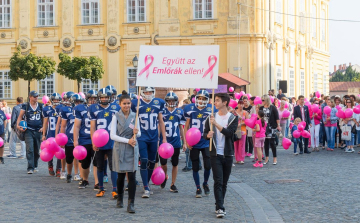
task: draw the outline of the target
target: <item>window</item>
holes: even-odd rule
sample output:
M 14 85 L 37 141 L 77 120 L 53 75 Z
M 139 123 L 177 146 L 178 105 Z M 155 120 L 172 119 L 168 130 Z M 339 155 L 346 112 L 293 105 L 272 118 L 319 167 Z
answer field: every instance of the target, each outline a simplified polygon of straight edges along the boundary
M 300 0 L 299 3 L 300 4 L 299 7 L 300 11 L 299 16 L 300 14 L 299 20 L 300 32 L 304 34 L 305 32 L 306 34 L 306 17 L 305 19 L 306 15 L 306 9 L 305 0 Z
M 213 5 L 212 0 L 195 0 L 193 1 L 194 11 L 194 19 L 212 19 L 213 15 Z
M 11 26 L 11 1 L 9 0 L 0 0 L 0 28 L 10 28 Z
M 327 75 L 325 75 L 327 74 L 323 75 L 323 94 L 326 95 L 327 95 L 327 85 L 328 87 Z
M 128 68 L 128 93 L 132 93 L 136 94 L 137 92 L 136 81 L 137 69 L 133 68 Z
M 305 95 L 305 72 L 306 71 L 302 70 L 300 72 L 300 95 Z
M 128 22 L 145 22 L 146 20 L 145 12 L 146 6 L 146 0 L 128 0 L 128 8 L 127 12 L 128 16 Z
M 326 40 L 326 29 L 325 24 L 326 26 L 325 16 L 325 12 L 323 9 L 321 12 L 321 40 L 324 41 Z
M 280 0 L 276 0 L 275 11 L 276 9 L 275 21 L 276 23 L 281 24 L 282 24 L 282 17 L 283 9 L 282 2 L 284 1 Z
M 38 0 L 38 26 L 53 26 L 54 24 L 54 0 Z
M 295 29 L 295 16 L 293 15 L 297 14 L 295 12 L 295 3 L 294 1 L 296 0 L 289 0 L 288 3 L 288 27 L 292 29 Z
M 276 71 L 276 84 L 277 82 L 276 87 L 277 91 L 279 88 L 279 81 L 282 80 L 282 71 L 281 67 L 278 67 Z
M 82 24 L 99 24 L 100 22 L 99 4 L 99 0 L 82 0 Z
M 38 88 L 39 96 L 42 97 L 46 95 L 49 97 L 55 92 L 54 87 L 54 74 L 51 74 L 50 76 L 42 80 L 38 81 Z
M 93 82 L 89 79 L 86 79 L 81 82 L 81 85 L 82 93 L 83 91 L 85 95 L 89 90 L 94 90 L 98 91 L 99 89 L 99 85 L 100 87 L 99 81 L 95 82 Z
M 10 72 L 6 71 L 0 71 L 0 98 L 11 99 L 12 97 L 12 83 L 10 79 L 8 73 Z
M 317 74 L 313 74 L 314 81 L 313 90 L 313 91 L 317 91 L 318 89 L 318 78 Z
M 295 71 L 292 69 L 290 69 L 289 74 L 289 93 L 290 95 L 288 96 L 293 97 L 295 96 Z
M 312 8 L 312 37 L 315 38 L 316 38 L 317 32 L 317 26 L 316 21 L 317 23 L 316 16 L 317 15 L 316 12 L 317 8 L 316 5 L 313 5 Z

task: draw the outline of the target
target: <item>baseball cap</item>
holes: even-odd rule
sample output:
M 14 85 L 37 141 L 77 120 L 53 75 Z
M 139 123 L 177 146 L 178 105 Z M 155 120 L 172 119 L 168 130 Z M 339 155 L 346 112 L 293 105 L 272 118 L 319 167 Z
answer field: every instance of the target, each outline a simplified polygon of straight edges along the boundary
M 29 94 L 30 97 L 38 97 L 39 96 L 38 92 L 34 91 L 31 91 Z

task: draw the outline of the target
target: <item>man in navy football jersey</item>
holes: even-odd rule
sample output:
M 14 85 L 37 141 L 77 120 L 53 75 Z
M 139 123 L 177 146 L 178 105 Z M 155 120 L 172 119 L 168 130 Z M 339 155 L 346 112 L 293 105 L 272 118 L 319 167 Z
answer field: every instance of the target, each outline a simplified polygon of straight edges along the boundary
M 38 97 L 38 93 L 35 91 L 31 91 L 29 94 L 29 102 L 22 105 L 22 108 L 18 117 L 17 124 L 17 128 L 21 131 L 25 131 L 26 155 L 28 162 L 28 166 L 27 168 L 28 174 L 32 174 L 38 171 L 37 166 L 38 168 L 38 160 L 40 156 L 40 143 L 42 135 L 42 131 L 43 121 L 42 112 L 43 104 L 37 102 Z M 27 129 L 23 130 L 23 128 L 19 124 L 25 114 L 25 120 L 27 123 Z
M 3 140 L 3 144 L 0 148 L 0 164 L 4 164 L 3 154 L 4 152 L 4 146 L 6 141 L 5 138 L 5 134 L 4 127 L 5 127 L 7 123 L 7 119 L 4 112 L 1 109 L 0 112 L 0 136 Z
M 186 119 L 185 130 L 185 135 L 189 128 L 195 128 L 199 129 L 202 135 L 204 130 L 206 118 L 211 115 L 211 111 L 212 107 L 209 103 L 209 93 L 205 90 L 200 90 L 197 94 L 195 98 L 195 104 L 191 104 L 187 105 L 184 109 L 184 114 Z M 208 180 L 210 175 L 211 167 L 209 149 L 209 141 L 201 137 L 200 141 L 192 147 L 188 145 L 188 147 L 190 150 L 190 157 L 192 162 L 193 176 L 197 188 L 196 195 L 197 199 L 202 197 L 202 191 L 200 186 L 199 167 L 199 158 L 200 152 L 202 153 L 204 165 L 204 177 L 203 188 L 206 196 L 210 194 L 210 190 L 208 184 Z M 214 113 L 218 110 L 214 109 Z
M 105 129 L 110 135 L 110 130 L 112 118 L 113 115 L 120 110 L 120 106 L 114 103 L 110 103 L 112 94 L 108 89 L 104 88 L 99 90 L 98 95 L 98 104 L 94 104 L 90 106 L 89 111 L 89 116 L 91 121 L 90 132 L 92 138 L 94 132 L 99 129 Z M 98 148 L 93 144 L 93 149 L 96 153 L 95 158 L 97 162 L 97 172 L 99 184 L 99 190 L 96 196 L 99 197 L 104 197 L 105 191 L 103 186 L 104 170 L 104 163 L 105 155 L 107 155 L 110 169 L 111 173 L 111 178 L 113 187 L 112 194 L 113 199 L 117 199 L 117 173 L 112 170 L 112 152 L 114 141 L 110 139 L 105 146 Z
M 56 110 L 56 106 L 60 105 L 61 98 L 60 94 L 56 93 L 53 93 L 50 98 L 50 99 L 52 106 L 45 106 L 43 109 L 42 114 L 44 118 L 43 119 L 43 132 L 42 141 L 44 141 L 49 138 L 52 137 L 56 138 L 55 137 L 56 126 L 58 119 L 58 115 Z M 49 173 L 51 176 L 55 176 L 55 173 L 53 167 L 53 159 L 47 163 L 49 164 L 48 165 Z M 56 176 L 60 176 L 61 168 L 61 160 L 59 159 L 57 160 L 56 169 Z
M 162 116 L 165 124 L 165 128 L 167 141 L 169 143 L 173 146 L 174 150 L 174 154 L 171 158 L 172 166 L 173 166 L 172 171 L 172 182 L 170 187 L 170 191 L 176 193 L 179 191 L 175 185 L 175 183 L 178 171 L 178 166 L 179 158 L 181 143 L 181 139 L 184 139 L 184 134 L 183 127 L 185 123 L 185 119 L 183 113 L 183 109 L 177 108 L 178 104 L 178 96 L 173 92 L 169 92 L 165 98 L 165 102 L 166 108 L 165 108 Z M 167 173 L 167 159 L 165 159 L 160 156 L 160 161 L 163 170 Z M 165 188 L 166 183 L 168 176 L 166 176 L 165 181 L 161 184 L 161 188 Z M 162 141 L 162 135 L 160 135 L 160 145 Z M 183 143 L 183 148 L 187 149 L 186 147 Z
M 68 92 L 65 92 L 65 93 L 62 98 L 62 99 L 59 104 L 55 107 L 55 110 L 58 115 L 58 119 L 57 121 L 55 135 L 56 135 L 60 132 L 61 124 L 61 110 L 63 107 L 67 107 L 65 105 L 67 102 L 68 104 L 69 98 L 66 97 L 66 93 Z M 62 159 L 61 162 L 61 168 L 60 179 L 66 179 L 67 174 L 66 169 L 66 159 Z
M 158 144 L 158 137 L 159 133 L 158 126 L 159 123 L 161 133 L 163 137 L 162 143 L 167 143 L 166 138 L 165 127 L 162 115 L 164 108 L 164 102 L 162 99 L 154 98 L 155 94 L 155 89 L 152 87 L 144 87 L 141 91 L 142 100 L 140 98 L 139 111 L 139 116 L 141 135 L 138 139 L 139 147 L 139 151 L 141 162 L 140 172 L 144 187 L 144 194 L 141 196 L 144 198 L 150 198 L 150 189 L 148 185 L 150 179 L 153 172 L 155 166 L 156 156 Z M 134 99 L 132 102 L 132 111 L 136 112 L 137 109 L 138 99 Z

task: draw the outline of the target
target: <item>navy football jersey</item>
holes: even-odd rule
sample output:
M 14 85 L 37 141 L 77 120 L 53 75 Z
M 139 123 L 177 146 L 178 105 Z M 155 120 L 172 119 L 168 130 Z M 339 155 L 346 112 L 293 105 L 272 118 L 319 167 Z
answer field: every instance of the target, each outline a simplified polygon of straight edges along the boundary
M 60 111 L 61 119 L 63 120 L 67 120 L 67 124 L 66 128 L 65 133 L 66 134 L 68 138 L 68 142 L 67 142 L 66 146 L 73 146 L 73 131 L 75 118 L 73 114 L 73 108 L 69 106 L 65 106 L 61 108 L 61 113 Z
M 35 109 L 33 109 L 29 103 L 23 103 L 22 106 L 21 110 L 22 110 L 26 111 L 26 107 L 27 107 L 27 111 L 25 115 L 26 117 L 27 127 L 28 129 L 37 131 L 41 129 L 42 127 L 42 110 L 43 104 L 39 103 L 38 102 Z
M 5 120 L 7 119 L 5 114 L 1 109 L 0 111 L 0 135 L 3 135 L 4 133 L 5 126 L 4 125 Z
M 79 136 L 78 141 L 79 145 L 87 145 L 92 144 L 90 133 L 90 120 L 88 117 L 88 106 L 83 104 L 78 104 L 80 105 L 75 106 L 73 110 L 73 111 L 75 118 L 81 120 L 81 124 L 79 132 Z
M 206 108 L 205 106 L 203 109 L 199 109 L 194 105 L 196 104 L 188 104 L 184 109 L 184 115 L 186 119 L 186 120 L 190 119 L 190 123 L 189 128 L 196 128 L 200 130 L 202 136 L 202 135 L 204 131 L 206 118 L 211 115 L 211 111 L 212 107 L 209 103 Z M 209 146 L 209 140 L 206 140 L 202 137 L 201 137 L 200 141 L 195 145 L 192 147 L 197 149 L 208 148 Z M 214 106 L 214 114 L 215 112 L 216 114 L 217 110 Z
M 183 127 L 179 125 L 185 125 L 186 120 L 185 119 L 183 112 L 183 110 L 179 108 L 177 108 L 171 112 L 166 108 L 165 107 L 163 114 L 163 118 L 165 125 L 166 136 L 167 142 L 171 144 L 174 148 L 179 148 L 181 147 L 181 143 L 180 128 L 182 128 Z M 162 134 L 160 134 L 160 144 L 162 144 Z
M 58 115 L 59 117 L 60 115 L 60 111 L 62 107 L 67 107 L 62 104 L 60 104 L 56 106 L 55 109 Z
M 139 111 L 139 119 L 140 123 L 141 137 L 138 138 L 138 140 L 148 142 L 154 142 L 158 141 L 159 137 L 158 136 L 158 115 L 159 113 L 163 113 L 164 109 L 164 102 L 162 99 L 154 98 L 148 103 L 144 102 L 141 98 L 140 100 Z M 134 99 L 133 98 L 131 107 L 132 111 L 136 113 L 138 99 Z
M 48 118 L 48 122 L 46 138 L 55 137 L 56 126 L 58 119 L 58 114 L 55 109 L 51 106 L 47 106 L 43 108 L 42 114 L 44 118 Z
M 110 136 L 110 133 L 111 123 L 113 115 L 119 111 L 120 110 L 120 106 L 116 104 L 112 103 L 111 104 L 104 108 L 98 104 L 94 104 L 89 107 L 89 113 L 88 118 L 89 116 L 91 121 L 96 120 L 96 130 L 99 129 L 106 129 Z M 104 146 L 99 148 L 100 149 L 112 149 L 114 144 L 114 141 L 109 138 L 109 139 L 108 143 Z

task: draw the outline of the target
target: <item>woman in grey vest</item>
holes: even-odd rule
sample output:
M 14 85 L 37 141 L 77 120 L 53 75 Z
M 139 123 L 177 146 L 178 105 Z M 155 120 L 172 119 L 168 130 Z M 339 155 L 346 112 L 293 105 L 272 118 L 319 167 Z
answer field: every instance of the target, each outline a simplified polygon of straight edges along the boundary
M 113 170 L 118 173 L 117 186 L 118 194 L 117 203 L 117 207 L 122 208 L 123 206 L 124 186 L 126 174 L 128 174 L 128 204 L 127 211 L 130 213 L 135 213 L 134 203 L 136 188 L 136 182 L 135 177 L 138 166 L 138 159 L 139 153 L 137 141 L 134 135 L 140 137 L 142 132 L 138 131 L 139 128 L 139 122 L 137 122 L 137 126 L 135 129 L 135 124 L 136 114 L 131 111 L 131 100 L 129 94 L 124 90 L 119 100 L 119 103 L 121 110 L 113 116 L 111 124 L 110 138 L 115 141 L 112 158 Z

